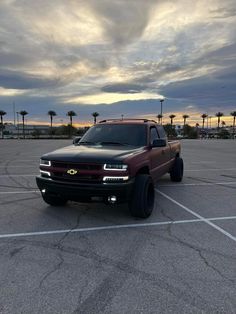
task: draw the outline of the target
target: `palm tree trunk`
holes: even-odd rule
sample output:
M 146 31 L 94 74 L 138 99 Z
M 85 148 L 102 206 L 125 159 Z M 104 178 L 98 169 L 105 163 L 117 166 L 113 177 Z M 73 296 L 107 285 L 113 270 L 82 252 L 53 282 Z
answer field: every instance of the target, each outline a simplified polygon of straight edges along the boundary
M 203 117 L 203 123 L 202 127 L 204 130 L 205 119 Z
M 3 119 L 1 115 L 1 136 L 3 140 Z
M 233 137 L 235 133 L 235 124 L 236 116 L 234 116 L 233 121 Z
M 51 124 L 51 131 L 52 129 L 52 122 L 53 118 L 54 117 L 50 116 Z
M 25 134 L 24 121 L 24 115 L 22 116 L 23 128 L 23 137 L 25 140 Z
M 96 124 L 96 117 L 94 117 L 94 124 Z

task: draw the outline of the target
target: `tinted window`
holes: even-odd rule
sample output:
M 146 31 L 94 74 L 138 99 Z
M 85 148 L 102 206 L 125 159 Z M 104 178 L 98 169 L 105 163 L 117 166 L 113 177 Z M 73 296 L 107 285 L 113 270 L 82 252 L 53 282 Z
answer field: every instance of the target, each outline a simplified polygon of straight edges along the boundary
M 108 142 L 106 143 L 112 142 L 134 146 L 142 147 L 140 146 L 146 146 L 146 125 L 130 124 L 132 125 L 124 124 L 103 124 L 99 125 L 99 124 L 90 129 L 83 137 L 80 142 L 86 142 L 99 143 Z
M 150 130 L 150 144 L 152 145 L 154 140 L 157 140 L 159 138 L 158 135 L 157 131 L 155 127 L 152 127 Z
M 161 126 L 159 126 L 157 127 L 159 136 L 161 139 L 166 139 L 166 137 L 167 137 L 163 127 Z

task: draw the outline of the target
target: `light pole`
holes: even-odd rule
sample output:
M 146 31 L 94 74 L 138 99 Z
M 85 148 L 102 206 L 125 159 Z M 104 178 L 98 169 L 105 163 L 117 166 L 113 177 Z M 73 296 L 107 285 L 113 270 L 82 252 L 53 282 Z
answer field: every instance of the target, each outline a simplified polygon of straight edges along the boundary
M 162 105 L 164 101 L 164 99 L 160 99 L 161 109 L 161 114 L 160 112 L 161 116 L 161 125 L 162 123 L 163 113 L 162 115 L 163 111 L 162 106 L 164 105 Z
M 16 112 L 17 116 L 17 136 L 19 140 L 19 112 Z

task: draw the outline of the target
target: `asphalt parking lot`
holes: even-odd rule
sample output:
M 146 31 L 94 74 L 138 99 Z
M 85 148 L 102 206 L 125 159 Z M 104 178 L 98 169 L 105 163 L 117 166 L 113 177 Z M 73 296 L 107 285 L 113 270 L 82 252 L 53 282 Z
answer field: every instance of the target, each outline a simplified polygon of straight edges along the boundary
M 180 183 L 172 183 L 167 175 L 157 182 L 155 208 L 151 217 L 145 220 L 131 218 L 127 206 L 108 206 L 101 204 L 83 204 L 71 203 L 61 208 L 50 207 L 44 203 L 36 187 L 35 176 L 38 172 L 39 157 L 44 153 L 71 143 L 67 140 L 5 140 L 0 142 L 0 298 L 0 313 L 136 313 L 236 313 L 236 145 L 236 140 L 182 140 L 185 167 L 184 181 Z

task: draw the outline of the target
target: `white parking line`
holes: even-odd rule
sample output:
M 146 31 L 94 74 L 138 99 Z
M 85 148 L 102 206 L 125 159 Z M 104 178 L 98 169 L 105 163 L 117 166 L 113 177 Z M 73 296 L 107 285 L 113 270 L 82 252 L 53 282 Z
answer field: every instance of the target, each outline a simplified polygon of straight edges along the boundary
M 173 186 L 175 187 L 180 186 L 178 187 L 185 186 L 204 186 L 221 185 L 235 185 L 236 183 L 236 181 L 226 181 L 224 182 L 218 182 L 212 183 L 214 182 L 210 183 L 211 182 L 207 183 L 184 183 L 170 184 L 172 183 L 168 184 L 161 184 L 157 186 L 161 187 L 173 187 Z
M 38 190 L 29 190 L 25 191 L 0 191 L 0 194 L 23 194 L 36 193 L 40 193 L 40 191 Z
M 0 179 L 2 177 L 34 177 L 40 174 L 38 173 L 36 174 L 4 174 L 0 175 Z
M 213 171 L 236 171 L 236 168 L 223 168 L 225 169 L 221 168 L 210 168 L 208 169 L 204 168 L 202 169 L 187 169 L 183 171 L 188 172 L 199 172 L 204 171 L 202 172 Z
M 204 220 L 202 219 L 193 219 L 189 220 L 169 221 L 161 222 L 147 223 L 137 224 L 115 225 L 108 226 L 94 227 L 82 228 L 72 229 L 56 230 L 42 231 L 34 232 L 18 233 L 2 234 L 0 235 L 0 239 L 9 238 L 25 237 L 30 236 L 52 235 L 56 234 L 69 233 L 91 232 L 96 231 L 108 230 L 127 229 L 132 228 L 149 227 L 165 225 L 176 224 L 183 224 L 199 222 L 204 222 Z M 228 217 L 222 217 L 210 218 L 207 220 L 225 220 L 236 219 L 236 216 L 230 216 Z
M 180 203 L 175 200 L 166 194 L 157 189 L 155 189 L 158 193 L 172 202 L 180 207 L 186 211 L 190 213 L 201 220 L 202 221 L 209 225 L 223 234 L 229 238 L 235 241 L 236 241 L 236 237 L 235 237 L 231 234 L 220 227 L 211 222 L 210 219 L 205 218 L 187 207 Z
M 25 165 L 27 166 L 23 165 L 12 165 L 14 166 L 8 165 L 0 165 L 0 168 L 8 168 L 6 169 L 11 168 L 31 168 L 35 167 L 34 168 L 38 166 L 32 165 Z

